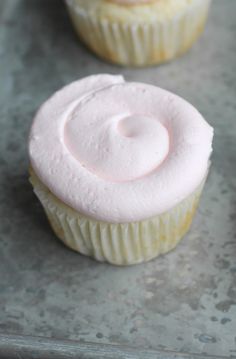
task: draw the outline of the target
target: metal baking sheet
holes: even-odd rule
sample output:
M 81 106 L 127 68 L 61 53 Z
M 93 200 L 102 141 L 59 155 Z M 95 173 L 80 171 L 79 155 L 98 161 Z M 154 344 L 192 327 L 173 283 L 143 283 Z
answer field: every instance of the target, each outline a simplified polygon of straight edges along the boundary
M 63 347 L 65 339 L 78 342 L 77 353 L 79 358 L 139 358 L 142 352 L 144 358 L 172 358 L 193 357 L 192 353 L 225 357 L 236 356 L 236 134 L 236 19 L 236 0 L 214 0 L 206 30 L 201 38 L 189 53 L 171 63 L 146 69 L 136 69 L 122 68 L 107 64 L 94 56 L 79 43 L 72 29 L 62 1 L 30 0 L 0 1 L 0 59 L 1 63 L 0 110 L 0 335 L 0 357 L 21 353 L 22 347 L 37 352 L 42 342 L 45 349 L 40 358 L 53 357 L 50 348 L 57 349 L 55 342 L 30 337 L 56 338 Z M 214 150 L 211 170 L 199 209 L 190 232 L 174 252 L 143 265 L 121 268 L 99 263 L 79 255 L 68 249 L 56 239 L 48 225 L 44 214 L 28 183 L 27 136 L 33 115 L 38 106 L 53 92 L 71 81 L 95 73 L 122 73 L 129 80 L 142 81 L 160 86 L 179 94 L 195 105 L 215 129 Z M 73 342 L 69 342 L 67 356 L 72 359 L 72 352 Z M 102 348 L 108 348 L 106 357 Z

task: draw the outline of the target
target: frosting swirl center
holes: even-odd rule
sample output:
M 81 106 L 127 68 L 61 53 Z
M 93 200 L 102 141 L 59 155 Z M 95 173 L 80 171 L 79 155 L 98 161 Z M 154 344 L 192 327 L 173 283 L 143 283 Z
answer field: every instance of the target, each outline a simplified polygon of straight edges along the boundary
M 164 126 L 156 119 L 150 116 L 138 114 L 121 114 L 112 116 L 108 118 L 100 115 L 99 117 L 92 114 L 90 101 L 88 100 L 83 107 L 83 111 L 81 112 L 81 106 L 76 109 L 70 119 L 65 126 L 64 133 L 65 143 L 69 151 L 76 160 L 94 174 L 102 178 L 115 182 L 125 182 L 143 177 L 157 168 L 164 160 L 168 154 L 169 148 L 169 137 L 168 132 Z M 85 121 L 83 121 L 83 112 L 88 114 L 84 107 L 87 106 L 90 114 L 89 118 L 90 126 L 86 126 L 86 132 L 84 131 Z M 91 123 L 91 115 L 93 119 Z

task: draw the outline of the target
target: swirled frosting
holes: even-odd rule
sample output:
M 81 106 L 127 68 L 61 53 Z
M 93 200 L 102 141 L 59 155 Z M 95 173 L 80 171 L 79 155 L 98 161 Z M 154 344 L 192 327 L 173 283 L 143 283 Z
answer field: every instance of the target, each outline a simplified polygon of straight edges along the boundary
M 79 212 L 90 217 L 107 222 L 120 223 L 143 220 L 167 211 L 193 192 L 202 181 L 207 172 L 209 159 L 212 149 L 213 130 L 194 107 L 176 95 L 151 85 L 124 81 L 122 76 L 102 75 L 94 75 L 75 82 L 63 88 L 42 105 L 35 117 L 29 137 L 29 151 L 31 164 L 36 174 L 55 196 Z

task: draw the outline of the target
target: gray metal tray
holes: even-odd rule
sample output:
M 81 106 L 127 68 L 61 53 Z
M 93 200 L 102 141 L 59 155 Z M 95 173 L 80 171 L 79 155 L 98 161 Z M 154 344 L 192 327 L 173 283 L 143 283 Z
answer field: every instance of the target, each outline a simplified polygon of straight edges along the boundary
M 10 0 L 0 2 L 0 57 L 1 61 L 0 118 L 0 322 L 0 358 L 8 357 L 61 358 L 193 358 L 197 352 L 201 358 L 208 356 L 236 356 L 236 145 L 236 41 L 236 0 L 214 0 L 208 24 L 205 33 L 189 53 L 171 63 L 147 69 L 125 69 L 107 64 L 96 58 L 79 43 L 72 29 L 62 1 L 34 0 Z M 123 73 L 127 79 L 155 84 L 177 93 L 195 105 L 215 128 L 214 152 L 211 171 L 197 216 L 190 232 L 176 250 L 147 264 L 124 268 L 99 263 L 77 254 L 63 246 L 55 237 L 49 227 L 40 205 L 35 197 L 27 180 L 27 135 L 35 110 L 52 92 L 73 80 L 94 73 Z M 27 336 L 55 338 L 60 341 L 33 338 Z M 24 337 L 11 336 L 7 334 L 20 335 Z M 68 339 L 77 342 L 64 342 Z

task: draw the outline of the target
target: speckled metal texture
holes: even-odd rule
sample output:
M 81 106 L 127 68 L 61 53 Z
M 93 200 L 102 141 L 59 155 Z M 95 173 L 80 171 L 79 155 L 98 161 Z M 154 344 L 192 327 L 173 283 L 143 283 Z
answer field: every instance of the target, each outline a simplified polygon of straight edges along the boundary
M 70 24 L 62 1 L 30 0 L 1 1 L 0 59 L 1 63 L 0 114 L 0 284 L 0 332 L 78 340 L 84 342 L 125 345 L 156 350 L 172 350 L 190 353 L 229 356 L 236 356 L 236 144 L 236 41 L 236 0 L 214 0 L 206 30 L 198 42 L 188 54 L 168 64 L 141 70 L 126 69 L 113 66 L 99 60 L 79 44 Z M 179 94 L 195 105 L 215 129 L 214 152 L 210 174 L 199 209 L 190 232 L 176 250 L 147 264 L 124 268 L 99 263 L 77 254 L 63 246 L 55 237 L 49 227 L 42 209 L 28 182 L 27 136 L 34 113 L 38 107 L 51 93 L 75 79 L 95 73 L 122 73 L 127 79 L 145 82 L 160 86 Z

